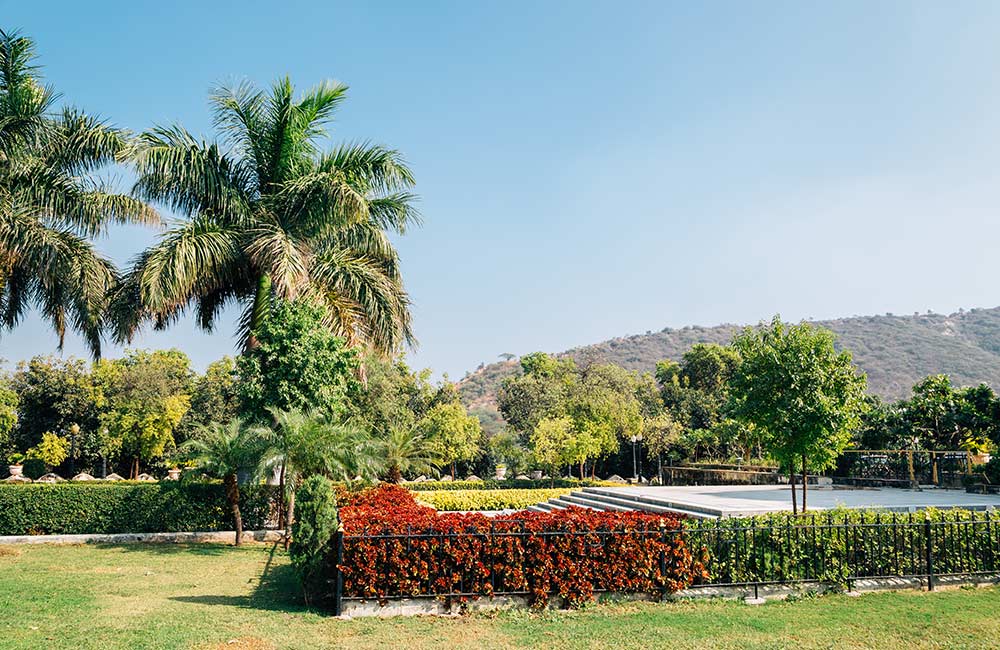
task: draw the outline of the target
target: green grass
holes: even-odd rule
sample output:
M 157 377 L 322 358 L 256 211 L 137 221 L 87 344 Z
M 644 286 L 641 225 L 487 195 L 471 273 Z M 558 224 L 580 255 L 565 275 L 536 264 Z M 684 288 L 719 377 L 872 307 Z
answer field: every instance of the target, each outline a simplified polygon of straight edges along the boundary
M 361 619 L 341 621 L 308 611 L 297 597 L 295 581 L 284 553 L 262 545 L 237 549 L 216 545 L 132 545 L 128 546 L 0 547 L 0 649 L 144 649 L 227 648 L 235 650 L 346 648 L 361 650 L 368 648 L 447 649 L 459 648 L 616 649 L 662 648 L 709 649 L 778 649 L 859 648 L 886 649 L 1000 648 L 1000 588 L 935 592 L 899 592 L 859 597 L 830 596 L 752 607 L 737 602 L 641 603 L 598 605 L 577 611 L 532 613 L 523 611 L 453 618 Z

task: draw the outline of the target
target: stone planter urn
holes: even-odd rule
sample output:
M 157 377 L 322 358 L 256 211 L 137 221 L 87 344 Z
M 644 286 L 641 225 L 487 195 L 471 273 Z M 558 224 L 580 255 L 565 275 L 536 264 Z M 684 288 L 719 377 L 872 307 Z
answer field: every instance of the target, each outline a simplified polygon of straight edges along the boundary
M 530 478 L 533 480 L 538 480 L 542 479 L 543 473 L 541 470 L 534 470 L 529 473 Z
M 11 477 L 17 477 L 22 475 L 23 469 L 23 465 L 9 465 L 8 470 Z
M 495 480 L 504 480 L 505 478 L 507 469 L 505 465 L 500 464 L 496 466 L 495 471 Z
M 170 480 L 174 481 L 179 480 L 181 473 L 181 469 L 177 468 L 172 468 L 167 471 L 167 480 Z

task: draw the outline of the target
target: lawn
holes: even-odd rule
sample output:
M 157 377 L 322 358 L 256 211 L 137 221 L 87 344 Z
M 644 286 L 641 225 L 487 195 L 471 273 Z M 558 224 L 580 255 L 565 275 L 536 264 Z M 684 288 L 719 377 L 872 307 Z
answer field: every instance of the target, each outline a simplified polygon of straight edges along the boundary
M 341 621 L 308 611 L 296 597 L 297 589 L 285 553 L 260 544 L 239 549 L 218 545 L 131 545 L 127 546 L 0 547 L 0 647 L 4 650 L 47 648 L 120 650 L 208 648 L 254 649 L 373 648 L 539 648 L 664 648 L 879 648 L 1000 648 L 1000 589 L 886 593 L 855 598 L 832 596 L 753 607 L 734 602 L 600 605 L 573 612 L 512 612 L 447 619 L 424 618 Z

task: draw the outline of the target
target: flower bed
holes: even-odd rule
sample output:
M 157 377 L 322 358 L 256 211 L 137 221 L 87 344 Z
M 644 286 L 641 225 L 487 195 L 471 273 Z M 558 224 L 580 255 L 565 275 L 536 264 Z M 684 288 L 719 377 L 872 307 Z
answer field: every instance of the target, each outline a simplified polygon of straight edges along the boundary
M 469 481 L 464 480 L 407 482 L 404 487 L 414 491 L 465 490 L 512 490 L 535 489 L 570 488 L 579 489 L 585 487 L 612 486 L 619 487 L 623 484 L 598 480 L 584 480 L 560 478 L 554 479 L 510 479 L 502 480 L 488 479 Z
M 569 487 L 549 489 L 462 490 L 444 490 L 419 492 L 415 495 L 418 500 L 441 511 L 480 511 L 517 510 L 573 492 Z
M 555 595 L 571 606 L 586 603 L 599 591 L 662 594 L 682 589 L 704 573 L 701 562 L 688 551 L 679 519 L 634 512 L 598 512 L 574 508 L 552 513 L 522 513 L 493 518 L 478 514 L 438 514 L 434 509 L 417 504 L 409 490 L 394 486 L 384 486 L 358 494 L 339 510 L 344 532 L 343 557 L 340 567 L 344 597 L 385 601 L 391 598 L 433 595 L 463 600 L 503 593 L 526 595 L 534 606 L 543 606 Z M 336 567 L 332 562 L 328 570 L 333 573 Z

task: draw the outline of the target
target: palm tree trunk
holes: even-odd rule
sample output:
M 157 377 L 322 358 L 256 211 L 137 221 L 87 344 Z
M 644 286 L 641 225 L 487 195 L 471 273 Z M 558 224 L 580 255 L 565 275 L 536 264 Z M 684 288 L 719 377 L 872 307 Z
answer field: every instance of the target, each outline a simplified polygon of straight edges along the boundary
M 243 527 L 239 503 L 239 489 L 236 474 L 227 474 L 224 478 L 225 493 L 234 517 L 235 527 L 235 546 L 241 545 L 242 539 Z
M 245 346 L 244 351 L 254 349 L 259 345 L 255 335 L 256 330 L 267 318 L 270 312 L 271 286 L 271 281 L 270 276 L 266 274 L 262 274 L 258 280 L 251 313 L 250 332 Z
M 285 525 L 284 546 L 285 550 L 289 549 L 291 538 L 291 526 L 294 516 L 295 498 L 295 494 L 294 490 L 289 492 L 288 497 Z
M 398 464 L 394 464 L 391 468 L 389 474 L 390 482 L 394 484 L 401 484 L 401 472 Z
M 285 518 L 286 514 L 285 509 L 285 486 L 286 464 L 283 460 L 281 465 L 279 477 L 279 502 L 278 525 L 278 529 L 284 529 L 285 525 Z

